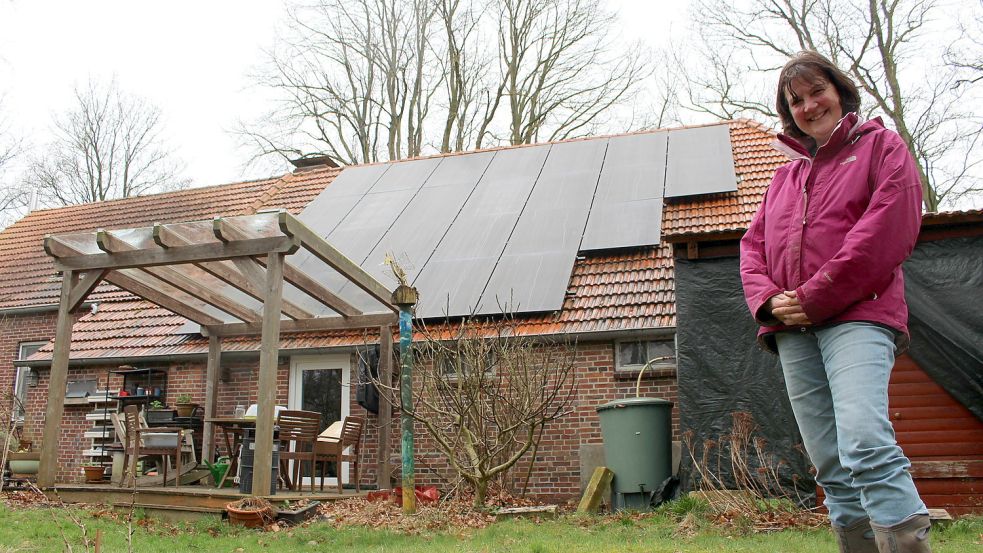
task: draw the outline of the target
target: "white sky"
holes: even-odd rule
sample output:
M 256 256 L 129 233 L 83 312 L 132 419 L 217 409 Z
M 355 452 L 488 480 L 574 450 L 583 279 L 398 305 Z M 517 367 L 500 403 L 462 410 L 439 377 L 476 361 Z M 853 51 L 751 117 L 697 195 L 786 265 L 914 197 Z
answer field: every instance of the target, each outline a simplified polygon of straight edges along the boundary
M 283 10 L 284 0 L 171 0 L 164 2 L 141 0 L 0 0 L 0 95 L 13 130 L 37 147 L 46 142 L 53 115 L 72 107 L 74 86 L 86 84 L 90 76 L 105 82 L 115 77 L 121 91 L 144 97 L 162 110 L 168 146 L 187 164 L 186 175 L 197 185 L 212 185 L 268 175 L 244 172 L 249 153 L 237 149 L 237 139 L 229 133 L 239 119 L 250 120 L 265 112 L 269 93 L 251 86 L 249 74 L 264 58 L 262 51 L 270 45 Z M 671 27 L 673 34 L 684 32 L 687 1 L 613 0 L 608 4 L 619 13 L 625 39 L 643 39 L 654 47 L 664 43 Z

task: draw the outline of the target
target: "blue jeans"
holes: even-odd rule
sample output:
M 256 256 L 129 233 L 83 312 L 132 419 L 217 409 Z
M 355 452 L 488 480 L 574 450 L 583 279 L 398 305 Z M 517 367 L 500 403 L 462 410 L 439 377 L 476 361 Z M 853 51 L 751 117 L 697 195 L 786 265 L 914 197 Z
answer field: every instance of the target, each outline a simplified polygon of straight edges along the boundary
M 916 513 L 927 513 L 908 471 L 910 463 L 896 442 L 893 428 L 888 417 L 888 383 L 895 356 L 895 345 L 891 330 L 867 323 L 851 322 L 813 330 L 777 333 L 776 339 L 791 404 L 806 450 L 817 471 L 816 479 L 824 490 L 831 523 L 844 528 L 866 517 L 881 526 L 891 526 Z

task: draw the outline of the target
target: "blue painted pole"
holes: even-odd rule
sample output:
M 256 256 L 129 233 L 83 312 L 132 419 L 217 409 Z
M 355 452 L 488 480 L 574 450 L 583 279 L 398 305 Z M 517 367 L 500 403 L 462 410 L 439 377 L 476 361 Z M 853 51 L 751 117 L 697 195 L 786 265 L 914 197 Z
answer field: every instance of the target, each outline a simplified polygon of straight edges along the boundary
M 412 343 L 412 310 L 417 300 L 417 293 L 414 289 L 401 284 L 393 294 L 394 303 L 399 307 L 399 339 L 401 370 L 400 375 L 401 409 L 401 453 L 402 467 L 401 474 L 402 504 L 404 513 L 411 514 L 416 513 L 415 482 L 413 418 L 406 411 L 412 407 L 412 378 L 413 366 Z

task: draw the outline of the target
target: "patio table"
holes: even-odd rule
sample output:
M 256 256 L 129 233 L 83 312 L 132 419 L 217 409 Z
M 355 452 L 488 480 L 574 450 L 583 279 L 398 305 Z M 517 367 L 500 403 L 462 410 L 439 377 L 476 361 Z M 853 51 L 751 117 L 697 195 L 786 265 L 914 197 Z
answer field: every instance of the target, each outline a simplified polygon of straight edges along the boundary
M 221 490 L 230 474 L 235 475 L 238 469 L 239 457 L 239 450 L 242 442 L 243 430 L 248 429 L 255 428 L 256 418 L 216 417 L 214 418 L 206 418 L 205 421 L 210 423 L 221 430 L 224 437 L 225 443 L 230 459 L 230 466 L 217 485 Z

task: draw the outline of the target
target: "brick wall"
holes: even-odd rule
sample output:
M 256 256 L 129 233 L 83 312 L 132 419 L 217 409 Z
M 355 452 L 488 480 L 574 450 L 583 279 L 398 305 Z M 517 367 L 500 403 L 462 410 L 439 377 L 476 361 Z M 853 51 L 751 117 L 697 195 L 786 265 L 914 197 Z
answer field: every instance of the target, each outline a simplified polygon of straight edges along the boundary
M 575 394 L 568 415 L 549 424 L 545 431 L 529 481 L 529 492 L 542 497 L 571 498 L 580 494 L 580 444 L 600 444 L 602 440 L 596 407 L 611 400 L 635 396 L 636 373 L 616 374 L 614 367 L 614 347 L 612 343 L 588 343 L 579 345 L 575 354 Z M 226 360 L 223 364 L 224 379 L 219 384 L 216 416 L 232 416 L 236 405 L 256 403 L 258 359 L 248 360 Z M 79 481 L 80 453 L 90 442 L 81 435 L 90 425 L 83 419 L 90 407 L 66 406 L 59 443 L 59 481 Z M 452 480 L 447 461 L 433 446 L 421 425 L 416 424 L 416 463 L 418 484 L 434 484 L 446 490 Z M 174 363 L 169 366 L 167 393 L 169 403 L 181 393 L 189 393 L 197 403 L 204 404 L 205 365 L 203 361 Z M 352 414 L 367 417 L 367 427 L 363 439 L 361 484 L 375 484 L 376 478 L 380 421 L 377 416 L 368 413 L 355 402 L 355 370 L 349 390 Z M 43 406 L 46 400 L 48 371 L 44 369 L 39 387 L 29 390 L 29 431 L 35 435 L 35 442 L 39 444 L 43 420 Z M 677 392 L 675 377 L 655 377 L 644 375 L 640 393 L 646 397 L 658 397 L 676 402 Z M 391 431 L 390 458 L 393 469 L 392 477 L 398 484 L 400 463 L 399 409 L 394 409 Z M 70 367 L 69 379 L 98 378 L 101 386 L 106 385 L 109 367 Z M 281 357 L 277 378 L 277 404 L 286 406 L 288 395 L 289 361 Z M 507 484 L 518 490 L 524 481 L 529 464 L 525 459 L 513 471 Z M 678 408 L 674 406 L 672 415 L 673 439 L 678 439 Z M 122 382 L 118 376 L 109 381 L 110 389 L 117 389 Z
M 8 315 L 0 316 L 0 392 L 5 399 L 14 391 L 15 363 L 19 353 L 19 345 L 23 342 L 47 341 L 54 337 L 57 311 L 21 315 Z

